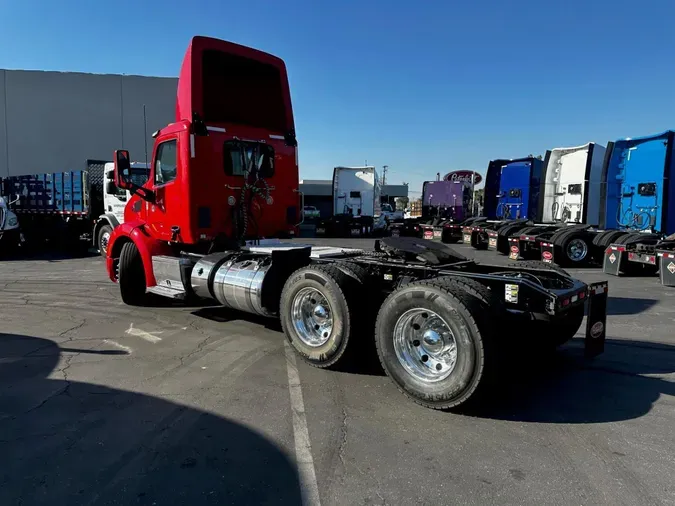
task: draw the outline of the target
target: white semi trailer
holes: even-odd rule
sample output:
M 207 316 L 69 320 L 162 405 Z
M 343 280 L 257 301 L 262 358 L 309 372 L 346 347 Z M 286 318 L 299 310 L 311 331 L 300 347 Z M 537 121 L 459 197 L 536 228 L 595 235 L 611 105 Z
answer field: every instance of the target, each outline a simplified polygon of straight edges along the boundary
M 376 169 L 372 166 L 352 167 L 341 167 L 334 167 L 333 180 L 333 216 L 329 219 L 320 221 L 317 227 L 317 235 L 344 236 L 367 236 L 386 228 L 386 220 L 382 213 L 381 202 L 381 186 Z

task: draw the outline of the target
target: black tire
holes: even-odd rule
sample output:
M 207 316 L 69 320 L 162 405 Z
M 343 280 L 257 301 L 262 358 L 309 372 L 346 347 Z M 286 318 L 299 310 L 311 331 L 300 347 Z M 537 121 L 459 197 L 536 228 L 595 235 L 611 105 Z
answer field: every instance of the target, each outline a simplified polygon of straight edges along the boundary
M 99 230 L 97 238 L 97 245 L 99 253 L 105 258 L 107 249 L 107 241 L 105 237 L 107 233 L 107 237 L 108 241 L 113 229 L 109 224 L 104 224 Z
M 119 260 L 118 281 L 123 302 L 128 305 L 137 306 L 143 305 L 146 299 L 146 282 L 144 268 L 142 258 L 136 244 L 130 241 L 124 244 L 122 248 Z
M 497 371 L 495 349 L 488 305 L 446 278 L 418 281 L 408 284 L 392 292 L 382 305 L 377 317 L 375 337 L 378 356 L 386 373 L 403 393 L 417 403 L 429 408 L 447 410 L 474 401 L 488 390 Z M 400 317 L 410 309 L 428 309 L 441 317 L 454 333 L 458 350 L 456 363 L 448 376 L 434 382 L 426 382 L 408 371 L 397 357 L 394 345 L 394 330 Z
M 623 230 L 606 230 L 595 236 L 593 240 L 593 245 L 604 250 L 606 248 L 617 240 L 622 236 L 627 234 L 627 232 Z
M 626 245 L 635 243 L 652 244 L 656 244 L 659 239 L 659 235 L 651 233 L 643 233 L 635 232 L 624 235 L 614 243 L 617 244 L 622 244 Z
M 503 226 L 498 229 L 497 246 L 497 251 L 504 255 L 508 255 L 510 250 L 510 244 L 508 239 L 512 235 L 525 227 L 523 223 L 511 223 Z
M 280 307 L 280 319 L 282 328 L 289 343 L 303 360 L 314 367 L 325 368 L 335 366 L 346 353 L 354 328 L 353 324 L 357 319 L 359 312 L 359 290 L 360 284 L 352 277 L 339 268 L 329 265 L 311 265 L 299 269 L 292 274 L 285 283 L 281 294 Z M 326 342 L 319 346 L 310 346 L 301 339 L 292 317 L 294 298 L 303 288 L 312 288 L 319 292 L 326 300 L 332 312 L 334 323 Z
M 555 255 L 556 262 L 561 265 L 572 267 L 579 267 L 587 265 L 592 258 L 592 244 L 587 234 L 576 231 L 570 231 L 566 234 L 563 234 L 559 239 L 559 248 Z M 586 253 L 581 259 L 574 259 L 568 255 L 568 248 L 573 241 L 581 241 L 585 247 Z
M 564 269 L 557 265 L 544 262 L 540 261 L 530 260 L 532 261 L 522 261 L 518 263 L 518 267 L 524 269 L 528 269 L 551 270 L 557 272 L 566 276 L 571 277 L 568 272 Z

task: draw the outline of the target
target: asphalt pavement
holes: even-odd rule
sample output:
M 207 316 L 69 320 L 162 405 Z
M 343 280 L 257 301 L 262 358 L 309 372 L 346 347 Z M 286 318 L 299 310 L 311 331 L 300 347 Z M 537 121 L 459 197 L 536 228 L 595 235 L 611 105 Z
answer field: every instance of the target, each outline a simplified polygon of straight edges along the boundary
M 516 356 L 511 375 L 490 403 L 465 414 L 434 412 L 406 400 L 364 350 L 363 360 L 341 371 L 317 370 L 288 355 L 278 323 L 208 306 L 195 307 L 158 303 L 156 307 L 132 308 L 121 304 L 117 286 L 107 279 L 102 259 L 94 255 L 82 258 L 41 257 L 0 262 L 0 505 L 186 504 L 296 504 L 307 503 L 328 505 L 565 504 L 650 505 L 675 503 L 675 290 L 662 287 L 656 278 L 610 278 L 607 352 L 590 362 L 583 358 L 581 338 L 573 341 L 551 356 Z M 460 245 L 457 250 L 484 263 L 510 261 L 491 252 L 477 252 Z M 310 240 L 360 248 L 372 247 L 372 240 Z M 597 268 L 572 273 L 586 281 L 608 279 Z M 518 329 L 503 328 L 504 340 Z

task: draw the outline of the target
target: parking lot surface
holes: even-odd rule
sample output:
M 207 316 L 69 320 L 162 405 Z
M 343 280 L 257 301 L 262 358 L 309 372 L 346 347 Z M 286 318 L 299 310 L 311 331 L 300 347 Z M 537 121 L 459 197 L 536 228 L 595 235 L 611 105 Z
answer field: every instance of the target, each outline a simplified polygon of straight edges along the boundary
M 216 308 L 159 304 L 155 307 L 133 308 L 121 304 L 117 286 L 107 279 L 102 258 L 91 256 L 83 258 L 39 258 L 0 261 L 0 457 L 0 505 L 148 504 L 284 504 L 319 503 L 324 505 L 389 504 L 586 504 L 629 505 L 675 504 L 675 290 L 662 287 L 656 278 L 611 278 L 606 352 L 591 362 L 583 358 L 583 341 L 578 338 L 550 357 L 529 356 L 524 350 L 512 363 L 512 374 L 491 402 L 467 414 L 436 412 L 420 407 L 403 397 L 364 350 L 364 360 L 340 372 L 315 369 L 288 357 L 278 323 Z M 456 246 L 460 252 L 484 262 L 510 262 L 497 254 Z M 310 241 L 369 249 L 373 240 L 314 240 Z M 596 268 L 571 273 L 588 282 L 607 278 Z M 500 338 L 510 339 L 519 329 L 505 327 Z M 311 449 L 300 443 L 306 428 Z

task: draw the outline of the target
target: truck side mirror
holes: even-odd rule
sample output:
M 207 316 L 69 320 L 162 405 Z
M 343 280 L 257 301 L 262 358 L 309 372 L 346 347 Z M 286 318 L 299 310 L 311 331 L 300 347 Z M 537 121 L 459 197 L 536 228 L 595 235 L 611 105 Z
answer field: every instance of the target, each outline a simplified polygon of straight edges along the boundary
M 119 189 L 132 190 L 133 186 L 131 175 L 131 171 L 129 153 L 127 150 L 116 150 L 114 153 L 114 183 Z
M 107 181 L 106 184 L 106 194 L 111 195 L 116 193 L 117 191 L 117 186 L 116 186 L 114 181 Z

